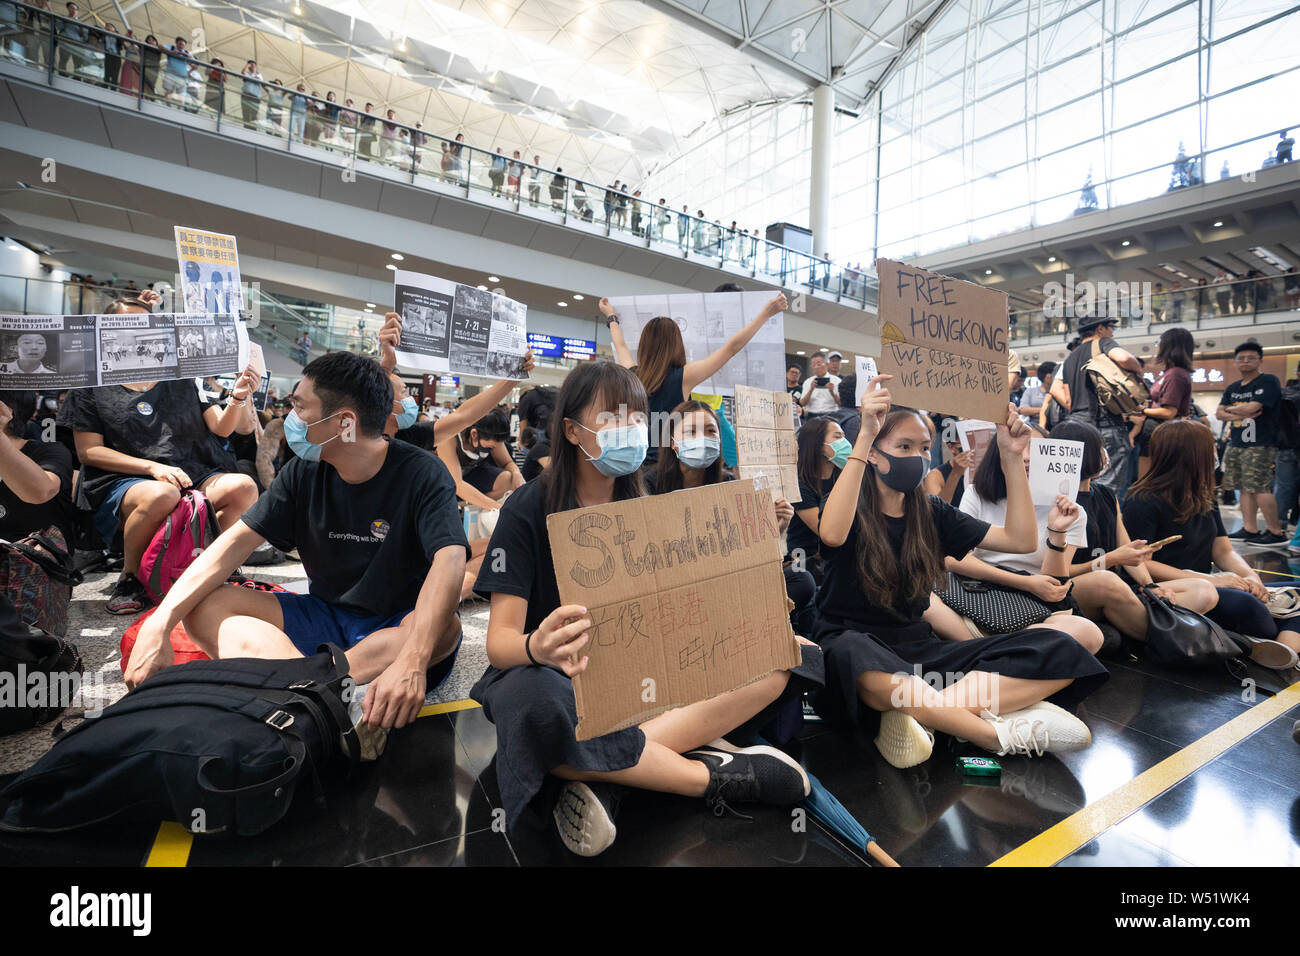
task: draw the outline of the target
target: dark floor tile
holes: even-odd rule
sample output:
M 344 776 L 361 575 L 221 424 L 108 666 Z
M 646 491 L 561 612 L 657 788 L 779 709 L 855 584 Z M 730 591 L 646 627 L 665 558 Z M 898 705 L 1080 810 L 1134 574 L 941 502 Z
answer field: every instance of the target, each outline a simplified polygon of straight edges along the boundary
M 1250 706 L 1229 690 L 1225 689 L 1216 694 L 1198 691 L 1161 676 L 1145 673 L 1126 666 L 1110 667 L 1111 679 L 1084 702 L 1079 711 L 1104 717 L 1121 725 L 1181 746 L 1186 746 L 1244 712 Z
M 354 780 L 336 782 L 327 787 L 325 808 L 313 803 L 307 781 L 301 782 L 294 806 L 283 821 L 257 837 L 232 840 L 197 840 L 191 854 L 190 865 L 345 865 L 420 846 L 437 844 L 458 838 L 465 828 L 464 818 L 468 805 L 484 801 L 464 763 L 451 723 L 443 715 L 420 719 L 413 724 L 390 734 L 386 749 L 379 762 L 363 765 Z
M 1158 848 L 1200 866 L 1270 866 L 1294 868 L 1300 865 L 1300 793 L 1218 761 L 1201 769 L 1116 826 L 1112 832 L 1124 836 L 1136 836 Z
M 1134 835 L 1121 833 L 1111 830 L 1098 837 L 1057 864 L 1062 867 L 1187 867 L 1192 865 L 1187 861 Z
M 434 866 L 475 867 L 517 867 L 518 863 L 503 834 L 488 829 L 477 831 L 436 843 L 411 848 L 360 862 L 357 866 L 378 867 Z
M 1122 786 L 1179 750 L 1178 746 L 1099 716 L 1083 712 L 1086 702 L 1078 714 L 1089 726 L 1093 740 L 1091 746 L 1079 751 L 1056 755 L 1056 759 L 1068 768 L 1080 785 L 1082 795 L 1081 806 L 1091 804 Z
M 1218 761 L 1226 766 L 1241 770 L 1300 793 L 1300 747 L 1292 738 L 1292 728 L 1300 716 L 1300 707 L 1296 707 L 1281 717 L 1272 721 L 1258 732 L 1230 749 Z

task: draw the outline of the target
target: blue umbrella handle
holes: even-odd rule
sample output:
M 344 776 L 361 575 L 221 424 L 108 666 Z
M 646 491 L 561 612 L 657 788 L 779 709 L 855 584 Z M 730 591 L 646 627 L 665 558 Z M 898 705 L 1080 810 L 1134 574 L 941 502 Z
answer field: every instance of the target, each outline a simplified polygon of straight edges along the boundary
M 900 867 L 900 865 L 879 846 L 874 840 L 870 840 L 866 845 L 865 849 L 873 858 L 883 866 L 890 867 Z

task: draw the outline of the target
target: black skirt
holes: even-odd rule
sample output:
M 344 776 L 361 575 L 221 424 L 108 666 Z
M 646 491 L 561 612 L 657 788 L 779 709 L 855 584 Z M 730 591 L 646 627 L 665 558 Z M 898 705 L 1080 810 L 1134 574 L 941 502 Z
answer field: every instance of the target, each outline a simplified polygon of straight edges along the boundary
M 857 677 L 869 671 L 918 675 L 929 682 L 931 674 L 939 674 L 944 687 L 956 682 L 963 675 L 978 671 L 1031 680 L 1072 679 L 1072 683 L 1047 699 L 1053 703 L 1071 709 L 1097 689 L 1110 677 L 1106 668 L 1068 633 L 1039 627 L 966 641 L 951 641 L 940 638 L 925 621 L 894 628 L 880 627 L 869 633 L 853 629 L 845 623 L 820 619 L 813 635 L 825 652 L 826 688 L 813 699 L 818 713 L 829 720 L 859 725 L 870 734 L 878 728 L 880 713 L 865 705 L 858 696 Z
M 560 671 L 549 667 L 525 665 L 502 670 L 489 666 L 469 695 L 480 704 L 497 731 L 497 779 L 509 826 L 543 827 L 554 799 L 555 779 L 547 777 L 551 768 L 563 765 L 581 771 L 608 772 L 629 769 L 638 763 L 645 746 L 645 735 L 638 726 L 583 741 L 575 739 L 578 720 L 571 680 Z M 781 697 L 736 729 L 741 733 L 756 732 L 805 692 L 819 690 L 825 686 L 823 654 L 819 647 L 800 644 L 802 657 Z

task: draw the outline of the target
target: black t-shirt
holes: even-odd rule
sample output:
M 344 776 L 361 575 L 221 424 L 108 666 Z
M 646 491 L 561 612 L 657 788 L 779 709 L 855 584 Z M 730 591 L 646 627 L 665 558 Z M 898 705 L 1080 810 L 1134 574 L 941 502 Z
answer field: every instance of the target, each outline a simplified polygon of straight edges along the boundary
M 1172 535 L 1183 535 L 1182 540 L 1165 546 L 1153 555 L 1152 559 L 1172 567 L 1206 573 L 1211 573 L 1213 562 L 1213 546 L 1215 538 L 1227 535 L 1218 509 L 1194 516 L 1187 523 L 1178 523 L 1168 502 L 1153 495 L 1128 495 L 1123 504 L 1124 523 L 1131 539 L 1153 542 Z
M 825 618 L 868 631 L 875 627 L 895 628 L 918 623 L 929 606 L 928 594 L 909 605 L 900 597 L 894 606 L 886 608 L 872 606 L 864 595 L 857 568 L 857 523 L 855 519 L 844 544 L 834 548 L 822 544 L 822 553 L 826 568 L 824 581 L 818 596 L 819 613 Z M 943 554 L 960 560 L 984 539 L 991 525 L 954 508 L 937 496 L 928 497 Z M 901 559 L 906 518 L 884 516 L 891 548 L 896 557 Z
M 1228 423 L 1229 445 L 1237 447 L 1263 446 L 1275 448 L 1278 444 L 1278 417 L 1282 391 L 1280 381 L 1273 375 L 1265 373 L 1257 376 L 1246 385 L 1240 380 L 1226 387 L 1220 400 L 1223 406 L 1258 401 L 1264 408 L 1254 420 L 1254 441 L 1245 441 L 1247 421 Z
M 430 452 L 435 452 L 436 446 L 434 428 L 436 423 L 432 421 L 417 422 L 406 428 L 398 430 L 393 437 Z
M 74 512 L 72 494 L 74 465 L 72 456 L 61 443 L 27 440 L 20 452 L 37 464 L 41 469 L 58 477 L 61 486 L 54 497 L 42 504 L 32 504 L 22 501 L 8 484 L 0 483 L 0 538 L 12 542 L 38 531 L 42 532 L 52 525 L 56 526 L 63 535 L 70 552 L 74 547 Z
M 544 481 L 527 482 L 504 502 L 488 547 L 488 555 L 502 554 L 504 561 L 484 561 L 474 586 L 477 594 L 489 598 L 494 592 L 523 597 L 528 603 L 524 630 L 529 633 L 536 629 L 547 615 L 561 605 L 546 523 L 546 491 Z
M 787 553 L 792 554 L 797 550 L 802 550 L 805 558 L 818 555 L 821 549 L 821 542 L 815 530 L 804 523 L 799 514 L 802 510 L 817 509 L 819 515 L 839 473 L 836 469 L 829 478 L 822 480 L 820 490 L 801 481 L 799 485 L 800 501 L 792 504 L 795 512 L 787 531 Z
M 953 492 L 952 502 L 950 502 L 953 507 L 959 507 L 963 497 L 966 483 L 964 474 L 962 479 L 958 482 Z M 945 462 L 939 466 L 938 470 L 946 483 L 951 474 L 953 466 L 951 462 Z
M 549 421 L 550 415 L 554 407 L 558 391 L 542 386 L 534 388 L 523 394 L 520 400 L 517 411 L 521 421 L 527 420 L 532 428 L 544 428 Z
M 649 446 L 645 461 L 649 465 L 658 461 L 659 445 L 670 443 L 670 420 L 667 415 L 683 401 L 683 367 L 673 367 L 667 373 L 664 380 L 656 390 L 648 396 L 649 418 Z M 656 433 L 656 423 L 661 430 L 661 434 Z
M 548 441 L 539 438 L 528 452 L 521 469 L 522 476 L 526 482 L 530 482 L 542 474 L 544 470 L 540 459 L 550 457 L 550 445 Z
M 206 409 L 217 404 L 202 396 L 193 379 L 157 382 L 152 388 L 139 392 L 117 385 L 71 390 L 60 411 L 59 422 L 76 430 L 102 434 L 106 447 L 124 454 L 183 469 L 196 486 L 211 473 L 236 471 L 235 457 L 209 429 L 203 417 Z M 126 475 L 87 466 L 84 470 L 83 488 L 90 508 L 98 508 L 109 486 Z
M 243 516 L 242 521 L 280 550 L 298 549 L 314 596 L 357 614 L 384 616 L 414 607 L 436 551 L 454 545 L 469 550 L 456 502 L 454 482 L 441 460 L 401 441 L 389 441 L 385 461 L 373 478 L 358 484 L 346 483 L 329 463 L 296 459 L 285 465 L 267 490 Z
M 1070 417 L 1080 419 L 1096 425 L 1109 424 L 1125 425 L 1123 418 L 1111 414 L 1097 404 L 1095 391 L 1083 367 L 1094 354 L 1093 349 L 1099 347 L 1104 355 L 1119 345 L 1113 337 L 1106 337 L 1089 342 L 1082 343 L 1070 352 L 1064 363 L 1060 376 L 1069 389 L 1071 404 Z
M 1087 552 L 1090 556 L 1097 548 L 1105 552 L 1110 552 L 1118 546 L 1118 523 L 1117 500 L 1114 492 L 1105 485 L 1097 484 L 1094 479 L 1089 491 L 1078 491 L 1077 503 L 1086 513 Z M 1076 554 L 1075 563 L 1082 563 L 1084 557 Z

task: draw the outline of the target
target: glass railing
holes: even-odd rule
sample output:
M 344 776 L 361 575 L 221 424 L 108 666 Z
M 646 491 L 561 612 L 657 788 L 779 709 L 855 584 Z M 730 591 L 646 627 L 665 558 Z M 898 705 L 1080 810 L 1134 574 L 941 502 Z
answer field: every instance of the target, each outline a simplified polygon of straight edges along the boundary
M 1296 321 L 1286 314 L 1300 311 L 1300 273 L 1292 272 L 1280 275 L 1158 289 L 1151 283 L 1101 283 L 1085 288 L 1084 282 L 1072 288 L 1074 304 L 1050 298 L 1040 309 L 1012 311 L 1010 318 L 1010 339 L 1012 346 L 1067 341 L 1077 334 L 1079 318 L 1090 315 L 1108 315 L 1116 320 L 1118 334 L 1159 334 L 1166 327 L 1177 325 L 1196 330 L 1239 327 L 1271 322 Z
M 384 167 L 420 187 L 453 194 L 588 233 L 603 235 L 793 289 L 806 289 L 849 306 L 875 308 L 877 283 L 874 274 L 846 269 L 820 258 L 693 214 L 526 162 L 522 158 L 485 150 L 365 110 L 362 106 L 276 85 L 193 57 L 8 0 L 0 0 L 0 31 L 8 16 L 13 23 L 7 36 L 0 33 L 0 70 L 7 61 L 39 70 L 51 87 L 58 78 L 70 78 L 120 94 L 123 104 L 160 117 L 158 106 L 191 116 L 187 123 L 218 131 L 242 130 L 259 145 L 294 152 L 341 167 L 344 176 L 361 165 Z

